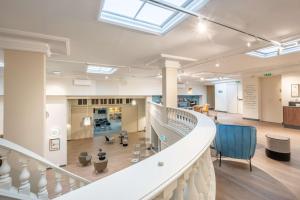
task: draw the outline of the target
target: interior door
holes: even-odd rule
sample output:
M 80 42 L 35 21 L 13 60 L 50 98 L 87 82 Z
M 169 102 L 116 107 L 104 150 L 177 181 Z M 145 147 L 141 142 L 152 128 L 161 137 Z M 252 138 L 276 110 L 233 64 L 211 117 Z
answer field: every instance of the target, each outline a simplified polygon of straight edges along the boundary
M 261 81 L 261 120 L 264 121 L 278 123 L 282 123 L 283 119 L 283 109 L 281 99 L 281 76 L 274 76 L 272 77 L 262 78 Z
M 234 83 L 228 83 L 227 86 L 227 112 L 232 113 L 238 113 L 238 88 L 237 83 L 233 82 Z

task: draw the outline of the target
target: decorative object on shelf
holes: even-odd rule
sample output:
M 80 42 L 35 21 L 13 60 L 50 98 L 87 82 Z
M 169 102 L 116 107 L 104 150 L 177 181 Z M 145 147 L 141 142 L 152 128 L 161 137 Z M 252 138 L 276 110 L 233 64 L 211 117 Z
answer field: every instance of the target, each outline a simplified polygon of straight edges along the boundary
M 300 95 L 299 88 L 300 90 L 299 84 L 292 84 L 291 87 L 291 97 L 299 97 Z
M 56 138 L 54 139 L 50 139 L 49 142 L 49 151 L 59 151 L 60 149 L 60 138 Z

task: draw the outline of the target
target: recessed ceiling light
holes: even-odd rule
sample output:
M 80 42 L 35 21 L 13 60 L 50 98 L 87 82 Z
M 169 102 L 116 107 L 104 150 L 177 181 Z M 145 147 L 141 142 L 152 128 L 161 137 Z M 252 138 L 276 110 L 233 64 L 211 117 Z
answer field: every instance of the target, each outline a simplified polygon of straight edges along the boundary
M 105 76 L 105 79 L 108 80 L 110 78 L 107 76 Z
M 215 64 L 216 67 L 220 67 L 220 64 L 218 63 Z
M 52 74 L 57 75 L 61 75 L 61 71 L 53 71 Z
M 202 77 L 199 79 L 202 81 L 206 80 Z
M 247 42 L 247 47 L 251 47 L 251 43 L 249 42 Z
M 112 74 L 117 71 L 117 68 L 111 67 L 102 66 L 88 65 L 87 68 L 87 73 L 100 74 Z
M 202 20 L 199 20 L 198 24 L 197 25 L 197 31 L 200 33 L 205 33 L 207 31 L 207 27 L 206 23 Z

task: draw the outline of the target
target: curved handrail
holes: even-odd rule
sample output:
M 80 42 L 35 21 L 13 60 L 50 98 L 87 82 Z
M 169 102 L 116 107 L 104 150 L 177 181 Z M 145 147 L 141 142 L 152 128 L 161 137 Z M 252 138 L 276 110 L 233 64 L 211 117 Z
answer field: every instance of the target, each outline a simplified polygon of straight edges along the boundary
M 193 117 L 197 120 L 194 127 L 191 132 L 171 146 L 156 154 L 138 163 L 88 185 L 57 198 L 59 200 L 74 200 L 87 198 L 90 200 L 103 199 L 116 200 L 114 199 L 146 200 L 154 198 L 165 188 L 178 178 L 200 158 L 209 147 L 214 138 L 216 132 L 216 128 L 214 122 L 206 116 L 202 114 L 187 110 L 175 108 L 171 108 Z M 161 106 L 156 104 L 151 104 L 154 106 Z M 163 166 L 161 166 L 161 162 L 164 162 Z
M 91 182 L 87 180 L 68 171 L 63 169 L 52 163 L 47 160 L 39 155 L 21 146 L 4 139 L 0 138 L 0 147 L 1 149 L 5 149 L 9 151 L 13 151 L 18 153 L 19 154 L 29 158 L 35 160 L 43 165 L 47 167 L 49 167 L 61 173 L 87 184 Z

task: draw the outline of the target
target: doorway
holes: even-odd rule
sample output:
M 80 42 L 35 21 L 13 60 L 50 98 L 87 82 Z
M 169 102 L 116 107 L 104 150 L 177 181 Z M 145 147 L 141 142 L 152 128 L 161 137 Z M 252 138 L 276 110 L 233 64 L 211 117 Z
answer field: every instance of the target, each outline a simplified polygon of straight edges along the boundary
M 122 112 L 121 107 L 110 107 L 106 108 L 94 108 L 93 114 L 94 124 L 94 134 L 95 136 L 104 135 L 108 135 L 117 133 L 121 133 L 120 132 L 122 128 Z
M 272 76 L 274 77 L 261 78 L 261 120 L 264 121 L 278 123 L 282 123 L 283 121 L 283 111 L 281 99 L 281 76 Z

